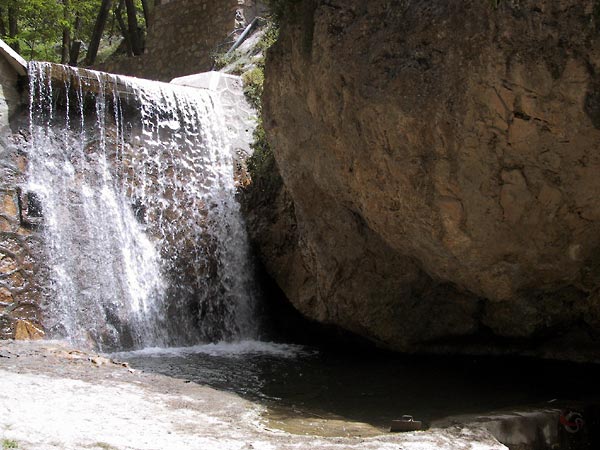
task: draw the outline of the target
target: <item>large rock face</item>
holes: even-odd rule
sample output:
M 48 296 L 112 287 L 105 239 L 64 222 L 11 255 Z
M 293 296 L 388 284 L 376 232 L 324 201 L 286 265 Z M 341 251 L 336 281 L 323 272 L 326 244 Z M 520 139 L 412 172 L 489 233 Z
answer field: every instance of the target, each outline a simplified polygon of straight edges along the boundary
M 595 346 L 600 329 L 600 10 L 594 0 L 531 0 L 511 1 L 457 0 L 438 2 L 419 0 L 317 0 L 300 2 L 284 19 L 280 40 L 268 56 L 264 121 L 286 188 L 295 212 L 263 223 L 256 235 L 267 266 L 294 305 L 307 316 L 357 332 L 389 348 L 400 350 L 516 351 L 556 357 L 599 359 Z M 282 233 L 282 222 L 291 226 Z

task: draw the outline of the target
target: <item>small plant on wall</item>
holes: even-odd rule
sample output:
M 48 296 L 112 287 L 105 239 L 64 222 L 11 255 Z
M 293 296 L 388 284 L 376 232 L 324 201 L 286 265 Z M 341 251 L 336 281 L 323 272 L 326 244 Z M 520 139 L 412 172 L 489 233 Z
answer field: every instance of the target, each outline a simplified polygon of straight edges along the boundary
M 19 447 L 17 441 L 8 439 L 3 439 L 2 442 L 2 448 L 3 450 L 12 449 L 18 449 Z

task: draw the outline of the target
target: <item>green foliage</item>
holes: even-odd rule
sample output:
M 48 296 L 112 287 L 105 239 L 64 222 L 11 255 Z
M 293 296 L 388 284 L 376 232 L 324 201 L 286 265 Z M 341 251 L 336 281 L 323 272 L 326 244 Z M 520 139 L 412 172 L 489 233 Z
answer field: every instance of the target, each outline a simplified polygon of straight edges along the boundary
M 25 57 L 30 59 L 33 57 L 55 59 L 56 52 L 54 46 L 62 37 L 63 13 L 63 5 L 53 0 L 0 0 L 0 8 L 4 9 L 13 8 L 18 19 L 18 32 L 16 36 L 6 36 L 5 40 L 12 45 L 18 45 L 20 50 Z M 4 13 L 2 17 L 8 17 Z
M 271 20 L 267 25 L 266 29 L 263 35 L 257 44 L 257 48 L 264 53 L 276 42 L 279 36 L 279 27 Z M 264 60 L 263 65 L 264 67 Z
M 234 51 L 230 53 L 213 53 L 214 66 L 214 70 L 219 70 L 229 65 L 238 59 L 240 55 L 238 51 Z
M 1 36 L 8 44 L 18 48 L 23 57 L 29 60 L 35 59 L 56 62 L 61 60 L 63 32 L 67 30 L 71 36 L 71 41 L 79 40 L 83 42 L 85 47 L 89 42 L 100 7 L 101 0 L 0 0 L 0 15 L 4 34 Z M 112 24 L 107 25 L 104 38 L 109 41 L 116 37 L 120 38 L 120 32 L 116 24 L 115 11 L 119 1 L 115 0 L 113 4 Z M 16 16 L 17 32 L 16 36 L 11 35 L 8 22 L 9 10 Z M 143 11 L 141 0 L 136 0 L 136 6 L 140 23 L 143 23 Z
M 253 155 L 247 160 L 247 166 L 254 185 L 262 190 L 274 188 L 273 184 L 277 182 L 277 172 L 274 158 L 272 150 L 269 144 L 263 124 L 262 115 L 262 96 L 264 84 L 264 68 L 259 66 L 243 74 L 242 79 L 244 86 L 244 93 L 249 102 L 259 113 L 258 123 L 253 135 L 254 140 L 251 146 L 253 150 Z
M 258 122 L 253 136 L 254 140 L 252 144 L 253 154 L 247 161 L 247 165 L 254 187 L 261 191 L 266 191 L 272 193 L 278 190 L 282 182 L 276 165 L 271 145 L 270 145 L 263 125 L 262 110 L 262 99 L 265 77 L 264 73 L 265 67 L 265 60 L 264 56 L 269 48 L 276 42 L 279 36 L 279 28 L 276 21 L 270 20 L 263 35 L 257 44 L 257 48 L 262 52 L 263 57 L 256 62 L 256 67 L 243 74 L 242 79 L 244 86 L 244 93 L 251 105 L 255 107 L 259 114 Z M 283 8 L 285 3 L 290 3 L 295 0 L 280 0 L 269 2 L 272 9 L 277 2 L 279 8 Z
M 242 74 L 242 79 L 244 86 L 244 93 L 250 104 L 260 112 L 262 108 L 261 99 L 263 91 L 264 79 L 264 70 L 260 67 L 256 67 Z
M 253 153 L 247 161 L 248 170 L 252 179 L 252 186 L 260 191 L 270 193 L 277 192 L 281 185 L 282 181 L 277 168 L 271 145 L 269 144 L 263 124 L 261 119 L 254 132 L 254 141 L 252 145 Z
M 19 447 L 18 443 L 16 441 L 7 439 L 3 439 L 2 442 L 2 448 L 3 450 L 12 449 L 18 449 Z

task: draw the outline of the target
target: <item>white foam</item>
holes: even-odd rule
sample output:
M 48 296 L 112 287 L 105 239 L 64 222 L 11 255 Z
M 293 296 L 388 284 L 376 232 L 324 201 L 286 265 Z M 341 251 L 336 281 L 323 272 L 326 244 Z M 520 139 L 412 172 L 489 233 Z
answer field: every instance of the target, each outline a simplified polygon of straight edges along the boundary
M 224 342 L 205 344 L 187 347 L 175 347 L 167 348 L 153 347 L 127 352 L 120 352 L 111 354 L 111 358 L 120 358 L 124 359 L 136 357 L 178 357 L 199 354 L 203 354 L 211 356 L 232 357 L 251 355 L 266 355 L 275 356 L 281 358 L 292 358 L 314 354 L 317 352 L 310 350 L 305 347 L 298 345 L 250 340 L 244 340 L 235 342 Z

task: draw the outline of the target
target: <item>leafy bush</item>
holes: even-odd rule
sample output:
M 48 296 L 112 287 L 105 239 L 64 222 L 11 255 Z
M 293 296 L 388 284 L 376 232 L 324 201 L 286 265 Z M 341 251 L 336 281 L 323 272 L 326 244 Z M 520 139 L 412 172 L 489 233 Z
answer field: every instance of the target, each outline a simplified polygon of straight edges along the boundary
M 240 56 L 239 52 L 235 51 L 228 54 L 226 53 L 217 53 L 213 54 L 214 66 L 214 70 L 219 70 L 227 66 L 237 60 Z
M 267 139 L 262 120 L 260 120 L 254 132 L 254 141 L 252 145 L 253 152 L 252 156 L 248 159 L 247 164 L 248 170 L 251 176 L 253 188 L 263 192 L 273 193 L 278 191 L 282 183 L 276 164 L 272 149 Z
M 273 21 L 269 21 L 266 28 L 265 32 L 257 44 L 257 48 L 261 50 L 264 53 L 276 42 L 279 36 L 279 28 Z
M 264 73 L 265 65 L 265 60 L 264 56 L 269 48 L 276 42 L 279 36 L 279 27 L 276 18 L 281 17 L 288 7 L 299 0 L 269 0 L 269 5 L 271 9 L 272 16 L 263 35 L 255 47 L 262 52 L 263 56 L 255 62 L 256 66 L 243 74 L 242 79 L 244 86 L 244 93 L 249 102 L 258 112 L 258 122 L 253 136 L 254 140 L 251 146 L 253 151 L 246 164 L 252 181 L 252 187 L 257 191 L 272 193 L 278 192 L 282 182 L 277 168 L 271 145 L 268 141 L 263 124 L 262 111 L 262 99 L 265 77 Z
M 264 69 L 257 67 L 246 72 L 242 75 L 242 79 L 244 86 L 244 93 L 250 104 L 260 112 L 262 108 L 261 99 L 263 91 L 264 79 Z

